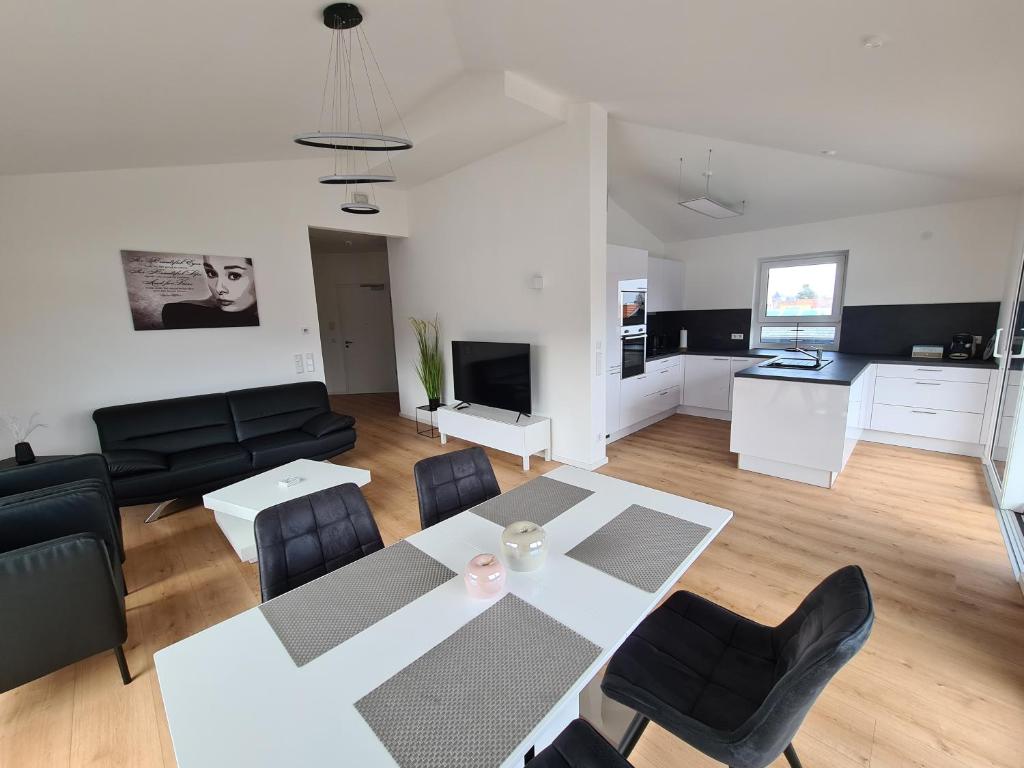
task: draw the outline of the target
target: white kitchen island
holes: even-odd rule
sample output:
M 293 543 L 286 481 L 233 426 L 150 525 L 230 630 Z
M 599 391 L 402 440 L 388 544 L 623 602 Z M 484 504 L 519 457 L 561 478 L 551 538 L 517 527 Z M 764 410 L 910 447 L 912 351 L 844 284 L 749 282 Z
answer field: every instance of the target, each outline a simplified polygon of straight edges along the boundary
M 739 468 L 828 488 L 832 487 L 848 460 L 861 434 L 861 404 L 865 378 L 862 374 L 850 384 L 825 383 L 780 379 L 736 377 L 733 383 L 733 399 L 730 450 L 738 454 Z
M 739 468 L 831 489 L 859 440 L 979 457 L 990 428 L 997 387 L 992 385 L 993 363 L 982 361 L 916 360 L 911 358 L 825 353 L 829 364 L 819 371 L 767 368 L 761 363 L 736 372 L 734 380 L 730 450 L 738 454 Z

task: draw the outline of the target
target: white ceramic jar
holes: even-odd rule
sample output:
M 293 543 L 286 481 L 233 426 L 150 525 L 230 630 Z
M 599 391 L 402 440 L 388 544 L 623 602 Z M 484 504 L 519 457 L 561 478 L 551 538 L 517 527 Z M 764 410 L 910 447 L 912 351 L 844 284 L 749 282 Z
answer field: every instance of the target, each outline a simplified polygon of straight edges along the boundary
M 548 546 L 546 540 L 546 533 L 543 528 L 529 521 L 519 521 L 507 526 L 502 533 L 502 549 L 509 567 L 516 571 L 533 571 L 542 567 L 546 559 Z

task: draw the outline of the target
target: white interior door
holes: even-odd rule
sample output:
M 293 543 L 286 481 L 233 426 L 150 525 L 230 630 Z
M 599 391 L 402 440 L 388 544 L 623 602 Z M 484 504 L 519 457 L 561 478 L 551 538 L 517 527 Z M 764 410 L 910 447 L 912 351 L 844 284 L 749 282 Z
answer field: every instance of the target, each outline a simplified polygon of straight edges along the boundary
M 387 283 L 364 284 L 338 284 L 335 290 L 338 326 L 332 342 L 340 351 L 346 393 L 397 392 L 397 378 L 394 343 L 394 332 L 390 294 Z

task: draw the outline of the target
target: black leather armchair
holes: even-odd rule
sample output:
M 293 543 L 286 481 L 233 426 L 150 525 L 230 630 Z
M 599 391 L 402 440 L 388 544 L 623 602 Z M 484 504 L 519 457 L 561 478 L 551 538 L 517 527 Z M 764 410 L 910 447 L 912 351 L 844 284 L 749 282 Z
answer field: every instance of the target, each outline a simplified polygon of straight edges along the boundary
M 119 561 L 123 563 L 125 559 L 122 525 L 119 509 L 114 501 L 114 493 L 106 460 L 102 454 L 88 454 L 41 458 L 32 464 L 13 466 L 0 470 L 0 498 L 27 492 L 41 490 L 76 481 L 91 480 L 101 486 L 108 500 L 107 505 L 110 517 L 116 531 L 116 540 Z
M 421 526 L 424 529 L 501 494 L 491 463 L 481 447 L 473 447 L 426 458 L 416 463 L 413 469 L 418 498 Z
M 127 636 L 122 574 L 109 513 L 109 495 L 95 479 L 76 482 L 0 498 L 0 604 L 5 626 L 0 635 L 0 693 L 101 651 L 114 649 L 124 684 L 131 681 L 122 648 Z

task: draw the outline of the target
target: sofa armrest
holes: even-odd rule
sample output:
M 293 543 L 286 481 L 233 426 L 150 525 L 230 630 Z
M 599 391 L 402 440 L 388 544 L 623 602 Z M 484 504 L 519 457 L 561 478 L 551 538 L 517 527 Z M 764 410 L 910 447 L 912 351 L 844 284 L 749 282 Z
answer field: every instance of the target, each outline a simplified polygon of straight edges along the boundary
M 302 425 L 301 429 L 311 435 L 318 438 L 336 432 L 352 428 L 356 422 L 353 417 L 332 412 L 325 412 L 317 415 L 309 419 Z
M 116 477 L 121 477 L 154 471 L 164 470 L 168 469 L 168 463 L 165 455 L 154 451 L 139 449 L 116 449 L 104 452 L 111 476 Z
M 113 494 L 107 464 L 103 456 L 94 453 L 60 457 L 55 459 L 38 460 L 34 463 L 12 467 L 0 471 L 0 497 L 47 488 L 62 484 L 81 480 L 94 479 L 102 482 L 108 489 L 113 500 Z

